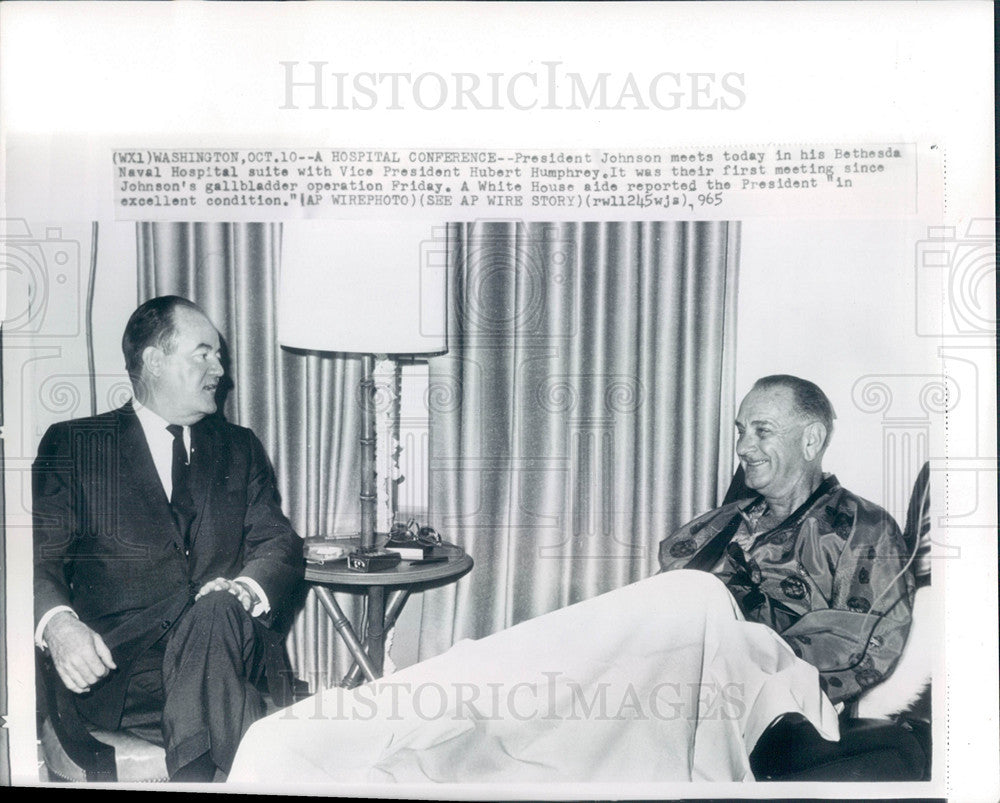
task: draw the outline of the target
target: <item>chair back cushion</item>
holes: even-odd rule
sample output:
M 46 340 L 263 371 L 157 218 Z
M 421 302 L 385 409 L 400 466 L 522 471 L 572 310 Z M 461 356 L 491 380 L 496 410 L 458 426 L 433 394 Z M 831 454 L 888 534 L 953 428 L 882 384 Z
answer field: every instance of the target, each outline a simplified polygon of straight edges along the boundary
M 916 478 L 907 511 L 905 527 L 903 533 L 907 548 L 914 554 L 913 569 L 918 588 L 931 583 L 931 568 L 930 553 L 931 549 L 929 501 L 929 462 L 925 462 Z

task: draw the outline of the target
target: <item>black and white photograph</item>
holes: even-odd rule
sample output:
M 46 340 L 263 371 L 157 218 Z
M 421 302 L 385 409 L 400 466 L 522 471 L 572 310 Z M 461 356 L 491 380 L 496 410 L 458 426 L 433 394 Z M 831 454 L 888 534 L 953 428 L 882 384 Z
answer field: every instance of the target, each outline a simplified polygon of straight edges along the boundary
M 413 799 L 617 799 L 865 797 L 987 800 L 996 792 L 996 251 L 987 109 L 967 109 L 967 124 L 928 128 L 903 80 L 943 62 L 897 5 L 788 4 L 791 15 L 829 22 L 824 50 L 847 31 L 903 54 L 890 70 L 874 52 L 869 74 L 894 87 L 892 125 L 871 123 L 872 86 L 850 97 L 828 64 L 821 69 L 827 98 L 783 98 L 784 119 L 765 119 L 803 46 L 767 4 L 481 4 L 339 4 L 259 4 L 238 22 L 237 4 L 134 4 L 144 17 L 174 26 L 143 56 L 151 32 L 108 11 L 151 84 L 144 88 L 97 58 L 87 75 L 114 75 L 114 88 L 92 86 L 86 125 L 66 126 L 37 98 L 58 84 L 73 112 L 72 80 L 26 50 L 24 37 L 48 30 L 47 55 L 93 24 L 28 3 L 4 10 L 6 62 L 24 69 L 5 79 L 2 345 L 3 495 L 3 784 Z M 166 80 L 154 70 L 188 35 L 199 46 L 247 35 L 246 74 L 199 50 L 205 73 L 179 62 L 171 95 L 149 97 Z M 656 46 L 700 21 L 744 51 L 656 58 Z M 985 3 L 914 4 L 914 14 L 964 32 L 991 15 Z M 404 48 L 384 57 L 362 36 L 343 58 L 319 36 L 354 26 Z M 730 16 L 782 45 L 779 70 L 730 30 Z M 461 44 L 448 58 L 430 58 L 407 39 L 407 27 Z M 484 59 L 482 19 L 515 51 Z M 958 64 L 924 88 L 941 107 Z M 989 36 L 968 49 L 968 62 L 991 65 Z M 141 98 L 133 125 L 121 117 L 129 85 Z M 615 44 L 604 56 L 581 56 L 603 34 Z M 796 102 L 827 111 L 821 119 L 795 114 Z M 113 27 L 68 54 L 95 51 Z

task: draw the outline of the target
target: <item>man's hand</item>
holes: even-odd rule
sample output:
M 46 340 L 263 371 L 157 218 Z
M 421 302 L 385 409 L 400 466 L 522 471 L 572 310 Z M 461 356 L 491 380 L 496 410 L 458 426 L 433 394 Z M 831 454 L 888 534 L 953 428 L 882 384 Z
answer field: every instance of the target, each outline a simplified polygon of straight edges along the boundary
M 204 584 L 195 596 L 195 601 L 209 593 L 216 591 L 225 591 L 232 594 L 238 598 L 245 611 L 250 612 L 254 606 L 258 601 L 248 588 L 244 585 L 235 581 L 219 577 Z
M 110 651 L 101 636 L 66 610 L 53 615 L 42 634 L 58 673 L 66 687 L 77 695 L 87 692 L 93 684 L 108 674 L 110 670 L 117 668 Z

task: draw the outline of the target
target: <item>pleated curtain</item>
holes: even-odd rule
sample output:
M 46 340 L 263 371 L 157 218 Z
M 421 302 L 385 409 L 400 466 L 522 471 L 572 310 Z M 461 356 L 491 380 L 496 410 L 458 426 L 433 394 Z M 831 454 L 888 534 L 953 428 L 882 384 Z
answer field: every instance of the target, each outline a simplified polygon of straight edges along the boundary
M 223 411 L 228 421 L 251 428 L 260 438 L 274 466 L 285 511 L 301 536 L 356 533 L 358 525 L 360 415 L 356 399 L 361 370 L 359 359 L 292 351 L 279 347 L 276 335 L 276 312 L 281 243 L 281 224 L 165 223 L 139 223 L 138 228 L 138 301 L 165 294 L 178 294 L 199 303 L 220 330 L 228 360 L 227 373 L 232 383 Z M 297 676 L 308 681 L 314 690 L 340 680 L 351 660 L 326 614 L 310 592 L 296 618 L 288 639 L 289 655 Z M 358 617 L 362 598 L 353 596 L 341 600 L 347 616 Z
M 428 402 L 430 421 L 430 523 L 473 556 L 476 568 L 457 583 L 423 594 L 420 657 L 436 655 L 461 638 L 476 638 L 654 574 L 658 541 L 682 523 L 718 504 L 732 470 L 733 350 L 739 224 L 693 222 L 524 224 L 484 223 L 450 225 L 449 351 L 431 360 Z

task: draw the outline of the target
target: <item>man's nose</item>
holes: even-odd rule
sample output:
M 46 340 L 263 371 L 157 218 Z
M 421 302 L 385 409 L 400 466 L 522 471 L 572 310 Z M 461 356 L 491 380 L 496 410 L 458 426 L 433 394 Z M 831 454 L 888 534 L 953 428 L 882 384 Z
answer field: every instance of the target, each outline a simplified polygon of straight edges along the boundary
M 736 447 L 737 455 L 741 457 L 749 453 L 753 447 L 753 440 L 749 433 L 744 432 L 738 436 Z

